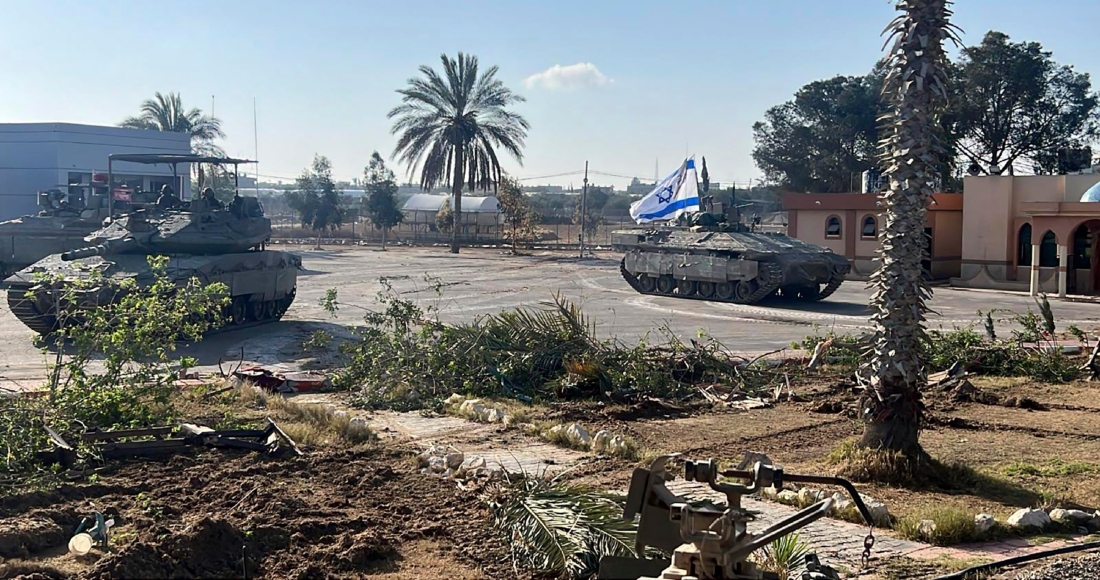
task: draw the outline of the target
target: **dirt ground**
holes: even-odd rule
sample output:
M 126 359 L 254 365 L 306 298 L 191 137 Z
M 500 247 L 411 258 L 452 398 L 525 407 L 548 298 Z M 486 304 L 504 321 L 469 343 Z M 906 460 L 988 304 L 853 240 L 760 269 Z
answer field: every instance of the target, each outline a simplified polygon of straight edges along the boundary
M 352 450 L 320 451 L 301 458 L 274 459 L 246 453 L 211 451 L 197 455 L 113 464 L 92 483 L 67 485 L 55 491 L 4 498 L 0 504 L 0 578 L 241 578 L 351 578 L 366 575 L 381 578 L 502 578 L 525 577 L 512 569 L 507 544 L 484 524 L 488 515 L 474 493 L 461 491 L 453 483 L 420 475 L 406 449 L 375 445 Z M 79 520 L 97 510 L 117 514 L 110 552 L 80 560 L 66 553 L 68 539 Z
M 1100 383 L 1079 382 L 1061 385 L 978 377 L 972 381 L 980 389 L 1007 398 L 1026 397 L 1040 404 L 1044 410 L 945 401 L 939 394 L 927 394 L 930 421 L 920 438 L 930 455 L 947 464 L 960 463 L 979 472 L 971 487 L 946 490 L 911 490 L 868 484 L 857 485 L 861 492 L 886 502 L 895 516 L 918 515 L 933 507 L 953 505 L 975 513 L 990 513 L 1002 520 L 1021 507 L 1069 507 L 1093 510 L 1100 508 Z M 794 390 L 797 402 L 781 402 L 774 407 L 747 411 L 659 407 L 654 404 L 635 410 L 612 407 L 595 410 L 551 413 L 561 418 L 632 435 L 642 446 L 654 453 L 680 453 L 692 458 L 713 458 L 736 464 L 747 450 L 764 453 L 791 473 L 832 474 L 837 468 L 827 459 L 842 441 L 860 436 L 863 426 L 854 419 L 857 394 L 834 377 L 822 377 Z M 611 481 L 622 480 L 624 475 L 602 476 Z

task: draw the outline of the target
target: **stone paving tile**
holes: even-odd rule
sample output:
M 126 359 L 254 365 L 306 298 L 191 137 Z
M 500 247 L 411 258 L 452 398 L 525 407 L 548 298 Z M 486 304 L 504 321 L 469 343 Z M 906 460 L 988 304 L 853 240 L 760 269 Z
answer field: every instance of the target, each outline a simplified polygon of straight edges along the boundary
M 826 560 L 850 568 L 859 569 L 863 550 L 863 542 L 868 530 L 866 526 L 829 518 L 823 518 L 805 527 L 799 532 L 802 539 L 810 545 Z M 742 507 L 756 513 L 756 523 L 750 525 L 750 530 L 760 530 L 796 513 L 798 509 L 778 503 L 742 498 Z M 875 529 L 875 546 L 872 550 L 872 558 L 881 559 L 926 548 L 927 545 L 886 535 L 883 530 Z M 676 480 L 666 484 L 670 491 L 681 496 L 718 501 L 724 501 L 724 496 L 712 490 L 704 484 Z

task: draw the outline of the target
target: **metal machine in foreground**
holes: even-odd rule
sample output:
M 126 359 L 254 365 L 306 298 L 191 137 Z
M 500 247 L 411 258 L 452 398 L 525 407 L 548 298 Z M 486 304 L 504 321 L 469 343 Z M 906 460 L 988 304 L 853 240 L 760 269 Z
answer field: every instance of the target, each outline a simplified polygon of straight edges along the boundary
M 644 230 L 623 230 L 612 232 L 612 243 L 615 249 L 626 252 L 620 267 L 622 276 L 632 288 L 643 294 L 750 304 L 776 294 L 805 301 L 820 301 L 835 292 L 851 268 L 846 258 L 821 247 L 779 234 L 757 232 L 738 223 L 731 224 L 712 213 L 697 213 L 688 226 L 666 226 Z
M 85 247 L 51 256 L 8 277 L 8 302 L 13 313 L 32 330 L 46 335 L 64 324 L 57 315 L 59 301 L 66 292 L 78 292 L 80 308 L 96 308 L 118 299 L 110 283 L 89 288 L 72 282 L 102 278 L 108 282 L 131 278 L 140 286 L 152 283 L 155 277 L 147 258 L 151 255 L 168 256 L 167 276 L 180 286 L 195 277 L 205 284 L 224 283 L 231 299 L 226 318 L 233 325 L 276 321 L 287 311 L 294 299 L 300 259 L 294 254 L 264 249 L 272 229 L 256 198 L 237 196 L 228 208 L 213 207 L 202 199 L 195 199 L 183 210 L 141 209 L 116 218 L 105 227 L 87 237 Z M 180 162 L 195 156 L 148 156 L 149 163 Z M 126 160 L 140 162 L 141 156 L 127 156 Z M 241 164 L 243 160 L 219 160 L 224 163 Z M 42 284 L 43 279 L 51 280 L 51 284 Z
M 782 468 L 757 462 L 748 470 L 720 470 L 715 460 L 685 461 L 685 480 L 706 483 L 711 489 L 726 495 L 726 505 L 692 503 L 689 499 L 675 495 L 665 485 L 670 478 L 665 465 L 675 456 L 662 456 L 655 460 L 649 469 L 639 468 L 633 472 L 623 518 L 630 519 L 640 515 L 636 546 L 640 558 L 605 557 L 601 560 L 598 578 L 605 580 L 776 580 L 779 575 L 759 569 L 748 557 L 781 537 L 796 531 L 825 516 L 833 504 L 833 498 L 826 498 L 761 531 L 752 532 L 747 529 L 754 516 L 741 506 L 741 497 L 769 487 L 782 488 L 784 481 L 842 486 L 851 496 L 854 504 L 870 526 L 872 521 L 871 514 L 849 481 L 832 477 L 785 474 Z M 811 554 L 788 577 L 794 580 L 839 580 L 838 573 Z M 671 559 L 643 557 L 654 549 L 671 554 Z M 874 539 L 869 532 L 864 544 L 864 559 L 868 558 Z M 720 482 L 718 477 L 745 481 L 748 485 Z

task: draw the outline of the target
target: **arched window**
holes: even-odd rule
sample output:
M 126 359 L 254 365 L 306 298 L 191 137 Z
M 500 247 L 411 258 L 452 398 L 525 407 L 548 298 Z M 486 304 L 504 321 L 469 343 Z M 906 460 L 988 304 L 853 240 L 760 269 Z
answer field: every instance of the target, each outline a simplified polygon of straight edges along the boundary
M 1040 246 L 1040 267 L 1058 267 L 1058 252 L 1056 238 L 1053 232 L 1048 230 L 1043 237 Z
M 836 216 L 830 216 L 826 222 L 825 238 L 841 238 L 842 227 L 840 218 Z
M 1030 224 L 1025 224 L 1019 229 L 1017 252 L 1017 264 L 1021 266 L 1030 266 L 1031 262 L 1032 228 Z
M 1087 224 L 1083 224 L 1075 230 L 1073 238 L 1073 268 L 1078 269 L 1087 269 L 1091 268 L 1092 243 L 1092 237 Z
M 863 218 L 861 233 L 861 237 L 867 239 L 872 239 L 877 238 L 877 219 L 872 215 L 868 215 Z

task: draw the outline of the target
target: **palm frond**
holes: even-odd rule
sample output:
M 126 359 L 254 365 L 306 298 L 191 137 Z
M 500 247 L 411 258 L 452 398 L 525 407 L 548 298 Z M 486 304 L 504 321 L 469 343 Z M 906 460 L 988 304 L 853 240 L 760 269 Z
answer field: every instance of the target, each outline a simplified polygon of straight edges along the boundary
M 524 101 L 522 97 L 513 93 L 496 78 L 498 67 L 490 67 L 479 74 L 479 64 L 476 56 L 460 53 L 453 59 L 444 54 L 440 56 L 441 72 L 426 66 L 419 67 L 420 76 L 408 80 L 406 87 L 397 91 L 401 96 L 401 104 L 389 111 L 388 117 L 394 120 L 391 132 L 399 137 L 391 156 L 407 165 L 409 176 L 419 173 L 422 187 L 429 188 L 446 184 L 460 196 L 463 184 L 470 190 L 494 188 L 500 179 L 501 170 L 496 148 L 502 148 L 522 163 L 522 148 L 529 125 L 520 115 L 506 110 L 507 106 Z
M 587 577 L 593 573 L 600 557 L 607 555 L 632 556 L 636 527 L 633 521 L 622 519 L 622 505 L 613 498 L 584 486 L 572 486 L 556 481 L 523 475 L 502 481 L 494 491 L 489 503 L 495 527 L 508 535 L 514 558 L 528 568 L 561 574 L 566 573 L 576 578 Z

